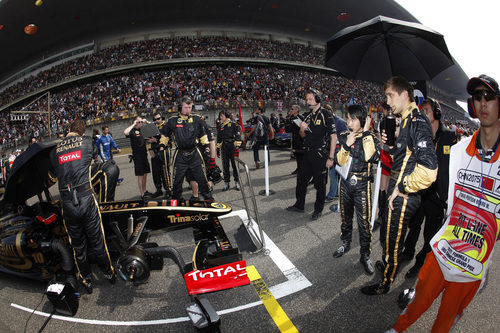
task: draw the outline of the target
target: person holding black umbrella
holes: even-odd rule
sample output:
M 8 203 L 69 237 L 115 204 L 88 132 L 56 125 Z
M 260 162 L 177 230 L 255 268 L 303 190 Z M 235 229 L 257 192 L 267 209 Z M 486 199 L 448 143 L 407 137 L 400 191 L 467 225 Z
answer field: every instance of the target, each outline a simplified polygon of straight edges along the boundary
M 397 273 L 399 256 L 403 248 L 403 244 L 408 224 L 420 205 L 420 196 L 418 192 L 429 187 L 436 180 L 437 172 L 437 158 L 433 142 L 433 137 L 430 123 L 426 116 L 420 111 L 414 101 L 413 88 L 406 79 L 399 76 L 393 76 L 385 83 L 384 88 L 387 102 L 395 115 L 401 114 L 402 118 L 398 137 L 394 147 L 389 147 L 393 158 L 393 162 L 388 192 L 389 193 L 388 204 L 389 209 L 381 228 L 380 238 L 383 251 L 382 261 L 377 261 L 375 267 L 383 272 L 383 279 L 378 283 L 361 288 L 362 293 L 369 295 L 387 294 Z M 384 129 L 382 136 L 382 144 L 387 143 L 387 135 Z

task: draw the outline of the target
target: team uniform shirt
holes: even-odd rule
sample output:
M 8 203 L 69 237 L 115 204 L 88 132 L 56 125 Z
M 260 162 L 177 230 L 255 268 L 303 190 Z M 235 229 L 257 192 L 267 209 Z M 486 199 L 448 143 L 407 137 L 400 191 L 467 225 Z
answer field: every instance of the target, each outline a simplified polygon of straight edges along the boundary
M 128 136 L 130 138 L 131 146 L 133 153 L 133 154 L 137 154 L 143 156 L 147 156 L 146 143 L 145 139 L 144 138 L 141 133 L 141 129 L 132 128 Z
M 175 143 L 178 149 L 183 150 L 194 150 L 197 146 L 198 142 L 205 145 L 209 143 L 203 124 L 202 118 L 196 115 L 183 116 L 179 114 L 170 118 L 169 118 L 165 126 L 162 126 L 161 133 L 167 137 L 171 138 Z
M 241 139 L 240 126 L 233 122 L 228 119 L 223 123 L 222 123 L 217 133 L 217 144 L 219 145 L 226 142 L 234 142 L 236 147 L 241 144 Z
M 336 133 L 335 121 L 331 112 L 321 107 L 316 113 L 310 112 L 305 116 L 304 121 L 309 125 L 309 130 L 305 130 L 306 136 L 304 139 L 304 144 L 307 149 L 320 151 L 324 153 L 328 153 L 330 148 L 330 135 Z
M 498 146 L 498 140 L 494 148 L 487 152 L 481 152 L 478 131 L 472 137 L 466 138 L 451 147 L 450 164 L 449 173 L 450 177 L 448 195 L 447 217 L 443 226 L 432 239 L 430 244 L 444 276 L 445 280 L 453 282 L 471 282 L 484 279 L 492 256 L 495 243 L 499 238 L 500 224 L 500 166 Z

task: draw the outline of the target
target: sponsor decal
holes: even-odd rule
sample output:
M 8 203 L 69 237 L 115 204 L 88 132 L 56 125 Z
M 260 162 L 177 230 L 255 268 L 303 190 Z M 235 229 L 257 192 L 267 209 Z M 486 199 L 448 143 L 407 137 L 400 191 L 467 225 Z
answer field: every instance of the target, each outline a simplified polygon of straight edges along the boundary
M 450 154 L 450 146 L 448 145 L 444 145 L 443 148 L 443 154 Z
M 188 123 L 193 123 L 193 119 L 191 116 L 188 120 Z
M 171 200 L 170 201 L 170 206 L 177 206 L 177 200 L 175 199 Z
M 176 127 L 181 128 L 185 126 L 182 124 L 177 124 Z
M 135 202 L 136 203 L 127 203 L 109 204 L 101 205 L 100 208 L 101 211 L 107 211 L 124 209 L 135 208 L 139 206 L 139 203 Z
M 217 291 L 236 287 L 249 284 L 250 281 L 247 275 L 246 266 L 246 261 L 239 261 L 203 270 L 195 270 L 184 275 L 184 277 L 189 295 L 198 294 Z
M 212 207 L 220 209 L 226 209 L 228 208 L 227 205 L 226 205 L 222 203 L 213 202 L 215 203 L 211 203 L 211 207 Z
M 178 118 L 177 121 L 178 124 L 180 124 L 184 121 L 180 118 Z
M 178 213 L 174 215 L 168 215 L 167 217 L 170 223 L 176 223 L 193 222 L 197 222 L 204 221 L 208 220 L 209 214 L 198 214 L 194 215 L 182 216 Z
M 495 182 L 495 179 L 491 177 L 482 175 L 481 173 L 471 170 L 464 169 L 460 169 L 457 173 L 457 179 L 459 183 L 475 188 L 479 189 L 484 187 L 484 191 L 489 192 L 493 191 L 494 186 Z
M 427 142 L 425 141 L 421 141 L 417 143 L 417 146 L 420 148 L 426 148 L 427 146 Z
M 316 124 L 315 122 L 316 125 L 321 125 L 321 120 L 320 119 L 316 120 Z
M 57 145 L 56 152 L 57 153 L 76 148 L 81 147 L 82 143 L 82 137 L 70 137 L 61 142 Z
M 481 192 L 479 189 L 473 189 L 457 184 L 455 187 L 455 196 L 453 208 L 444 228 L 432 245 L 438 259 L 457 269 L 462 273 L 474 278 L 480 279 L 484 272 L 484 268 L 492 252 L 493 245 L 499 234 L 500 221 L 498 220 L 497 211 L 499 207 L 498 200 L 491 196 Z M 478 188 L 482 181 L 482 177 L 477 178 L 470 174 L 469 184 L 476 184 Z M 462 181 L 467 180 L 467 175 L 462 174 Z
M 61 155 L 58 157 L 59 161 L 59 164 L 62 164 L 76 160 L 82 159 L 81 158 L 81 150 L 79 150 L 77 151 Z

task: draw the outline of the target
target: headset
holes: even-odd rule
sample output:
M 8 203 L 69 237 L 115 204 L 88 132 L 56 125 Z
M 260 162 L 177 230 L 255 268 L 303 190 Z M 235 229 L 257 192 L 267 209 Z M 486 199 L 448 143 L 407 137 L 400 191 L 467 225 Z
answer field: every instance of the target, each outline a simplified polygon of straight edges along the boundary
M 321 92 L 320 92 L 317 90 L 313 88 L 309 88 L 307 92 L 308 93 L 312 93 L 314 95 L 315 99 L 315 101 L 317 104 L 321 103 Z
M 442 115 L 442 111 L 439 102 L 432 98 L 428 97 L 421 103 L 421 105 L 425 103 L 430 103 L 432 108 L 433 112 L 434 119 L 439 121 Z

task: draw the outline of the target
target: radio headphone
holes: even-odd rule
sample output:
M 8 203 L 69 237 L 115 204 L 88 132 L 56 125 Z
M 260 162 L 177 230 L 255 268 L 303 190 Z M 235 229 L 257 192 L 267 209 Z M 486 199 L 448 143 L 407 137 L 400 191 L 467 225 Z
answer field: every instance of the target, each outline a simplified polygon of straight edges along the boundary
M 442 110 L 441 110 L 439 102 L 432 98 L 428 97 L 420 104 L 426 103 L 430 103 L 432 108 L 433 112 L 434 119 L 439 121 L 442 115 Z
M 321 103 L 321 93 L 317 90 L 313 88 L 309 88 L 308 91 L 308 93 L 312 93 L 313 94 L 315 98 L 315 102 L 318 104 Z

